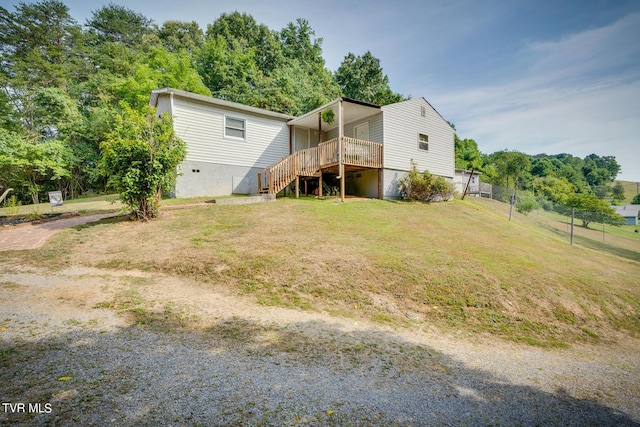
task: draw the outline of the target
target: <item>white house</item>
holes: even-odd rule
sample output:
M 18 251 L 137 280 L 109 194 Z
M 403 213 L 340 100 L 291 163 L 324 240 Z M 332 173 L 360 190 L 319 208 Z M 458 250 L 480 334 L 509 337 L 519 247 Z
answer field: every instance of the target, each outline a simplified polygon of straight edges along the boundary
M 625 220 L 627 225 L 638 225 L 638 218 L 640 210 L 640 205 L 626 205 L 624 206 L 612 206 L 615 210 L 618 215 L 622 216 Z
M 266 167 L 289 154 L 289 129 L 286 123 L 294 117 L 175 89 L 166 88 L 152 91 L 150 104 L 156 107 L 159 114 L 166 112 L 173 116 L 175 133 L 188 144 L 186 158 L 180 167 L 180 175 L 176 182 L 174 193 L 176 197 L 214 196 L 257 193 L 257 174 Z
M 150 104 L 173 116 L 175 133 L 187 143 L 187 158 L 183 164 L 175 188 L 176 197 L 207 195 L 215 196 L 233 194 L 277 193 L 291 183 L 311 179 L 321 194 L 324 182 L 334 184 L 342 196 L 349 194 L 366 197 L 399 198 L 398 182 L 411 167 L 411 160 L 415 161 L 419 170 L 425 169 L 452 182 L 454 178 L 454 130 L 424 98 L 411 99 L 382 107 L 341 97 L 298 118 L 169 88 L 152 91 Z

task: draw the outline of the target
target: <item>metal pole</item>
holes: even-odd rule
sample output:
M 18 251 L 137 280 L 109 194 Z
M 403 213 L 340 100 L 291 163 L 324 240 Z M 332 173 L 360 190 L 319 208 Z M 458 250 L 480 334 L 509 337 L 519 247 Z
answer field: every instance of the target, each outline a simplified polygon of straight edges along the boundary
M 571 245 L 573 245 L 574 237 L 574 219 L 575 209 L 576 208 L 572 207 L 571 224 L 571 234 L 570 241 Z
M 512 217 L 512 213 L 514 202 L 515 204 L 515 200 L 516 190 L 514 185 L 514 188 L 513 193 L 510 205 L 509 221 L 511 221 Z

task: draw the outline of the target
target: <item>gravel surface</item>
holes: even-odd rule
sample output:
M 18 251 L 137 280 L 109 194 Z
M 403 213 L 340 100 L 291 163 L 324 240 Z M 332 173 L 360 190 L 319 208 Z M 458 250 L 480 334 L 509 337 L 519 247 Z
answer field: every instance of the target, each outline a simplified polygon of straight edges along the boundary
M 248 425 L 355 426 L 500 425 L 619 426 L 640 425 L 640 361 L 638 340 L 620 337 L 616 344 L 547 350 L 482 338 L 442 333 L 428 328 L 399 331 L 318 313 L 261 307 L 244 298 L 216 293 L 199 284 L 159 275 L 72 268 L 55 274 L 13 267 L 0 274 L 0 378 L 0 425 Z M 134 288 L 137 300 L 133 305 L 105 303 Z

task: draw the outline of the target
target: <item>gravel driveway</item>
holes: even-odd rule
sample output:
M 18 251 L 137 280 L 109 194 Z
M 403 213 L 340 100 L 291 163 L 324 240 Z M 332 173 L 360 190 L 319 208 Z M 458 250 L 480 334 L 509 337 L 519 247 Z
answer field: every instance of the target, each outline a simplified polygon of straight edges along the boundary
M 241 297 L 216 293 L 199 284 L 161 275 L 75 268 L 55 273 L 6 266 L 0 276 L 0 385 L 0 425 L 243 425 L 360 426 L 497 425 L 619 426 L 640 425 L 640 360 L 638 340 L 620 337 L 616 344 L 547 350 L 476 337 L 442 333 L 427 327 L 400 331 L 318 313 L 259 306 Z M 106 303 L 133 290 L 146 305 L 133 307 Z

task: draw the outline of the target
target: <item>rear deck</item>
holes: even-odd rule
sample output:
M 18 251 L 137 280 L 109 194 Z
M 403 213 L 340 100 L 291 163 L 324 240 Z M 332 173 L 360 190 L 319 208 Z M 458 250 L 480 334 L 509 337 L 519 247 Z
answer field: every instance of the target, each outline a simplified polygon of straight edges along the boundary
M 276 194 L 282 190 L 294 180 L 299 183 L 299 177 L 318 177 L 322 180 L 322 173 L 329 173 L 340 174 L 340 163 L 343 167 L 342 174 L 367 169 L 382 169 L 382 144 L 343 136 L 342 140 L 335 138 L 319 144 L 315 147 L 297 151 L 262 170 L 258 175 L 258 188 L 260 193 L 271 194 Z M 322 189 L 322 185 L 320 185 L 320 196 Z

